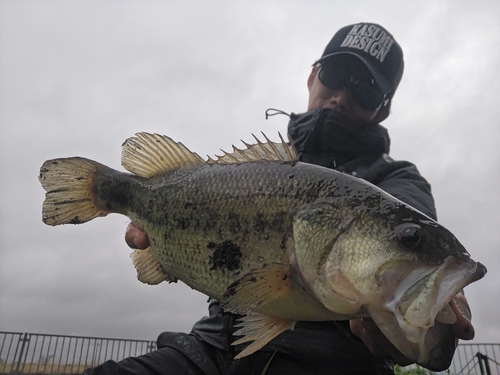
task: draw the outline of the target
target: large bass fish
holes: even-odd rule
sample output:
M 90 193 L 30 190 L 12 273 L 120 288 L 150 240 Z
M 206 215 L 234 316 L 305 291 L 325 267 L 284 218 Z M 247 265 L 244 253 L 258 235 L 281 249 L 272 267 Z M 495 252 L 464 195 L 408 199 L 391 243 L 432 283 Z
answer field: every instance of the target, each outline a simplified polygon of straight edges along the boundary
M 226 311 L 244 315 L 243 326 L 236 334 L 244 337 L 234 343 L 253 341 L 238 357 L 253 353 L 282 332 L 293 328 L 297 321 L 347 320 L 357 317 L 371 317 L 387 337 L 403 354 L 417 363 L 432 370 L 443 370 L 449 366 L 455 349 L 455 338 L 451 325 L 457 319 L 448 303 L 465 286 L 483 277 L 487 271 L 482 264 L 474 262 L 453 234 L 428 217 L 364 180 L 330 169 L 299 162 L 294 148 L 281 138 L 281 142 L 261 141 L 216 158 L 205 161 L 182 144 L 156 134 L 139 133 L 123 144 L 122 164 L 131 174 L 116 171 L 94 161 L 78 157 L 48 160 L 41 167 L 39 179 L 46 192 L 42 219 L 47 225 L 80 224 L 110 213 L 119 213 L 127 216 L 148 234 L 150 248 L 132 253 L 139 280 L 150 284 L 180 280 L 195 289 L 219 300 Z

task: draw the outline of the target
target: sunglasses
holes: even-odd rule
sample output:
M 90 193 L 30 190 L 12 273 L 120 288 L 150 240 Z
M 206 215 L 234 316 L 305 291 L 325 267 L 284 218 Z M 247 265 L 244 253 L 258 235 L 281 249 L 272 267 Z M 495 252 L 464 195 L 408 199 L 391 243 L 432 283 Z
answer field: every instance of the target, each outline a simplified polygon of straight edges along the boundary
M 367 81 L 361 80 L 355 81 L 349 70 L 342 67 L 336 67 L 321 65 L 319 69 L 318 76 L 321 83 L 331 89 L 342 89 L 347 87 L 351 82 L 354 86 L 352 93 L 354 100 L 362 107 L 366 109 L 373 110 L 378 109 L 382 104 L 386 105 L 389 100 L 386 95 L 382 92 L 373 79 Z

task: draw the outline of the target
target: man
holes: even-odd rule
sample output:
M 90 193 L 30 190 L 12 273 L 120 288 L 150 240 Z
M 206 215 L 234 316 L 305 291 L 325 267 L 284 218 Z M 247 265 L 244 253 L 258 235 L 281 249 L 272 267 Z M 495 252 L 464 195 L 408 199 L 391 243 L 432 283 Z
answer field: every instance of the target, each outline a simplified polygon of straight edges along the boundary
M 309 93 L 308 113 L 290 116 L 288 133 L 296 148 L 301 161 L 320 165 L 355 175 L 373 183 L 391 194 L 435 219 L 436 213 L 430 187 L 413 164 L 403 161 L 394 161 L 388 156 L 390 141 L 387 131 L 378 124 L 388 117 L 392 99 L 402 76 L 404 67 L 402 50 L 388 31 L 376 24 L 360 23 L 344 27 L 338 31 L 327 46 L 321 58 L 314 64 L 307 82 Z M 410 363 L 385 337 L 370 319 L 356 319 L 349 322 L 299 322 L 293 331 L 284 332 L 256 353 L 238 360 L 232 359 L 242 348 L 231 346 L 236 316 L 222 311 L 217 301 L 212 300 L 209 307 L 210 315 L 195 324 L 190 334 L 165 332 L 158 337 L 158 350 L 137 358 L 130 358 L 118 363 L 110 361 L 88 372 L 96 374 L 238 374 L 393 374 L 393 362 L 405 365 Z M 457 339 L 472 339 L 474 334 L 467 302 L 460 293 L 451 304 L 457 316 L 454 328 Z M 130 247 L 143 249 L 148 246 L 147 235 L 132 224 L 127 229 L 126 240 Z

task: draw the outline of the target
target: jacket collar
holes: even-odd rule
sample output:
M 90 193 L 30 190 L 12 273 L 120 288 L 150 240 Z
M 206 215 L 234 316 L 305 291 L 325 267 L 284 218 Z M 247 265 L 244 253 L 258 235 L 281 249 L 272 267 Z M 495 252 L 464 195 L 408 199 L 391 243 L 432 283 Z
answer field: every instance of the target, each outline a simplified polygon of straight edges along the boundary
M 344 118 L 336 112 L 330 109 L 316 109 L 300 114 L 291 113 L 288 128 L 288 134 L 296 149 L 301 161 L 341 170 L 350 171 L 354 170 L 357 160 L 375 159 L 389 153 L 390 141 L 387 129 L 378 124 L 361 125 Z

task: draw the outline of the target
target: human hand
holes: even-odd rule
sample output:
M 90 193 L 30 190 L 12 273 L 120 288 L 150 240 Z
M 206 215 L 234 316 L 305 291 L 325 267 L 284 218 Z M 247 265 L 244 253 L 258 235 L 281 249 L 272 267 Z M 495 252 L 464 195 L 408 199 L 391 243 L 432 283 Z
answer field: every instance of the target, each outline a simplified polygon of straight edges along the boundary
M 388 356 L 392 358 L 394 362 L 402 366 L 406 366 L 414 362 L 402 354 L 384 335 L 373 320 L 366 318 L 350 319 L 350 327 L 352 332 L 363 341 L 372 354 L 379 356 Z M 458 343 L 458 339 L 467 340 L 472 340 L 475 335 L 475 331 L 471 321 L 471 310 L 464 295 L 461 291 L 451 300 L 449 304 L 456 316 L 456 322 L 452 325 L 453 331 L 456 337 L 455 347 Z
M 125 236 L 125 240 L 128 246 L 134 249 L 138 249 L 143 250 L 149 247 L 149 241 L 145 232 L 141 229 L 134 225 L 134 223 L 129 223 L 126 229 Z
M 466 299 L 462 291 L 454 297 L 450 303 L 452 309 L 456 316 L 457 320 L 453 325 L 453 329 L 455 334 L 458 339 L 467 340 L 472 340 L 475 335 L 475 331 L 471 321 L 472 314 L 470 308 Z
M 350 320 L 350 328 L 353 334 L 360 338 L 364 343 L 373 355 L 391 357 L 394 361 L 396 363 L 402 366 L 406 366 L 412 364 L 413 362 L 402 354 L 386 337 L 372 319 L 368 318 L 359 318 Z

